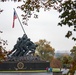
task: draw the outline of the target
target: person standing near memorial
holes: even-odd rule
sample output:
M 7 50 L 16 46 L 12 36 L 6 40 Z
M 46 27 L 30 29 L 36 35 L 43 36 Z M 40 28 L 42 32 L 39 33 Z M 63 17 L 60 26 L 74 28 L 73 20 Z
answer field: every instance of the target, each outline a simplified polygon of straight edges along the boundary
M 69 69 L 67 68 L 63 68 L 62 70 L 61 68 L 62 75 L 68 75 Z
M 48 67 L 46 67 L 46 71 L 48 72 Z

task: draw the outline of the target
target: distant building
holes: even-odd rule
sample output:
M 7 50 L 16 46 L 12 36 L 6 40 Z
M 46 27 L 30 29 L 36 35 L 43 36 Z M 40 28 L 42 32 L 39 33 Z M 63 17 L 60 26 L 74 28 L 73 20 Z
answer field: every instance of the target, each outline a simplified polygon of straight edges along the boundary
M 61 52 L 63 53 L 59 52 L 56 52 L 54 56 L 56 58 L 57 58 L 63 55 L 70 55 L 70 53 Z

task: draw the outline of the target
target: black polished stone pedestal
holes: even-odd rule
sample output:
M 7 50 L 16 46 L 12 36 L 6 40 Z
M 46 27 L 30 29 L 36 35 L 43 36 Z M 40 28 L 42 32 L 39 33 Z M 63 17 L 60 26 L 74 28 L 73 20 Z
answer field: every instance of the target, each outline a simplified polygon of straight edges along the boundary
M 50 67 L 50 63 L 48 62 L 25 62 L 21 61 L 19 62 L 4 62 L 0 63 L 0 71 L 10 71 L 23 70 L 21 71 L 30 70 L 45 70 L 47 68 L 45 67 Z

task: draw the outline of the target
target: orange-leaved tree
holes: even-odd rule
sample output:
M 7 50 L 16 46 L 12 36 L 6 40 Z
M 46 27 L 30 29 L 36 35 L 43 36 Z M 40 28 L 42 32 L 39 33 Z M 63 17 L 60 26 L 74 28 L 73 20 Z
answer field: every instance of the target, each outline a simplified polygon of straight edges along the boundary
M 43 59 L 49 61 L 51 61 L 54 56 L 55 52 L 54 54 L 55 49 L 53 48 L 52 47 L 50 44 L 51 43 L 45 40 L 40 40 L 37 42 L 35 43 L 39 46 L 35 49 L 37 50 L 37 54 Z

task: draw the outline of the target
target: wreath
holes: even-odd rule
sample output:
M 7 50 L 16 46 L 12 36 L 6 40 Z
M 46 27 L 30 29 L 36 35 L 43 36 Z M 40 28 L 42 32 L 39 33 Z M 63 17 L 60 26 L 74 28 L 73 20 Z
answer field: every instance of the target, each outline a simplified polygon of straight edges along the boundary
M 24 63 L 20 62 L 17 64 L 17 68 L 19 69 L 23 69 L 24 67 Z

